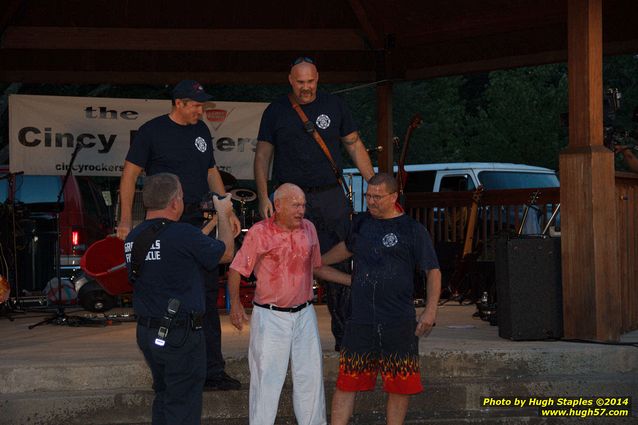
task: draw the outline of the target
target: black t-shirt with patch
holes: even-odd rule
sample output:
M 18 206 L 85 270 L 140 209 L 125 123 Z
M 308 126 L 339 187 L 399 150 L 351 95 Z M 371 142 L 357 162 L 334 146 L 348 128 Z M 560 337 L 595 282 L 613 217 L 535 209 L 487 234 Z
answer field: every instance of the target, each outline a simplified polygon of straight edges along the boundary
M 328 159 L 312 136 L 306 132 L 299 116 L 292 106 L 287 96 L 283 96 L 269 105 L 263 113 L 257 140 L 271 143 L 274 147 L 273 179 L 280 183 L 293 183 L 303 187 L 320 186 L 337 182 Z M 343 168 L 340 148 L 341 138 L 357 130 L 357 127 L 348 108 L 340 98 L 328 93 L 319 91 L 315 100 L 309 104 L 301 105 L 302 109 L 324 140 L 339 170 Z
M 354 216 L 346 244 L 348 250 L 354 254 L 354 264 L 352 284 L 352 313 L 350 319 L 355 324 L 386 324 L 416 318 L 413 302 L 414 278 L 415 270 L 425 271 L 439 268 L 438 261 L 430 236 L 426 228 L 405 214 L 391 219 L 375 219 L 368 212 Z
M 215 161 L 212 143 L 212 136 L 206 124 L 200 121 L 193 125 L 180 125 L 171 120 L 168 115 L 163 115 L 153 119 L 142 125 L 136 135 L 127 155 L 126 160 L 145 169 L 147 176 L 163 172 L 173 173 L 178 176 L 183 187 L 185 203 L 198 203 L 209 190 L 207 178 L 209 169 L 215 167 Z
M 180 300 L 180 316 L 193 312 L 205 312 L 205 292 L 206 274 L 215 270 L 225 250 L 225 243 L 204 235 L 198 228 L 186 223 L 175 222 L 167 225 L 152 245 L 140 269 L 140 275 L 134 283 L 133 307 L 138 316 L 162 317 L 166 311 L 169 299 L 175 298 Z M 131 256 L 135 238 L 145 229 L 154 224 L 158 220 L 146 220 L 132 230 L 125 241 L 125 257 L 130 279 L 131 275 Z

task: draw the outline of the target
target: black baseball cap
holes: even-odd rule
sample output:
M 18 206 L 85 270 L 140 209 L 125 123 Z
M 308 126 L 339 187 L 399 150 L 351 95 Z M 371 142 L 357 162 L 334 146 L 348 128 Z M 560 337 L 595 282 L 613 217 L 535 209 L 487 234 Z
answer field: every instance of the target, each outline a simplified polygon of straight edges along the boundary
M 193 80 L 182 80 L 176 85 L 172 91 L 172 100 L 181 99 L 190 99 L 199 102 L 205 102 L 211 100 L 212 96 L 205 92 L 202 86 L 197 81 Z

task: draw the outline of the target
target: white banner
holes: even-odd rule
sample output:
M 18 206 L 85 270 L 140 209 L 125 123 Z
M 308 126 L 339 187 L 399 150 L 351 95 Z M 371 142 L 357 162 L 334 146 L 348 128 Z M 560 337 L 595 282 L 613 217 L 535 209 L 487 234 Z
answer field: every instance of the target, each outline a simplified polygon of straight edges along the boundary
M 22 171 L 26 174 L 47 175 L 62 175 L 66 173 L 76 144 L 83 144 L 73 164 L 73 173 L 77 175 L 104 176 L 120 176 L 130 143 L 139 127 L 151 118 L 171 112 L 171 100 L 155 100 L 19 95 L 9 95 L 10 171 L 16 172 Z M 216 161 L 219 168 L 230 173 L 238 179 L 253 179 L 252 167 L 259 123 L 267 103 L 229 102 L 212 102 L 206 104 L 203 120 L 211 130 Z

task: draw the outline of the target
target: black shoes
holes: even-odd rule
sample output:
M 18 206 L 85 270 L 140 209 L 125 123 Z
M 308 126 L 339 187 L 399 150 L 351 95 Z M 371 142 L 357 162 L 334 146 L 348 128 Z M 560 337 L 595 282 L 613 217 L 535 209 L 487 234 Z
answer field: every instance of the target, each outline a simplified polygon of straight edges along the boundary
M 241 383 L 224 372 L 223 371 L 220 375 L 214 378 L 207 378 L 204 385 L 204 389 L 212 391 L 218 391 L 239 390 L 241 387 Z

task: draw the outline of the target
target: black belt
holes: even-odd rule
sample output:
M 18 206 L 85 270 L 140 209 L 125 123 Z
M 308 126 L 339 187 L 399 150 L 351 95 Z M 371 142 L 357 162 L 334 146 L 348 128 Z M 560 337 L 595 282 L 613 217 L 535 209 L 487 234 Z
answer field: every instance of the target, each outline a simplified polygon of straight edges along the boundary
M 195 329 L 201 328 L 201 324 L 203 316 L 203 314 L 197 314 L 190 318 L 186 318 L 174 319 L 171 323 L 171 327 L 182 328 L 180 327 L 190 326 Z M 160 318 L 140 316 L 137 320 L 138 324 L 143 327 L 159 329 L 162 325 L 162 319 Z
M 304 303 L 297 306 L 289 307 L 279 307 L 274 305 L 268 304 L 260 304 L 253 301 L 254 305 L 259 307 L 271 310 L 283 312 L 290 312 L 292 313 L 297 312 L 312 304 L 312 301 L 308 301 Z
M 303 191 L 307 193 L 314 193 L 323 192 L 332 189 L 336 187 L 340 187 L 338 182 L 328 184 L 310 187 L 300 186 Z

